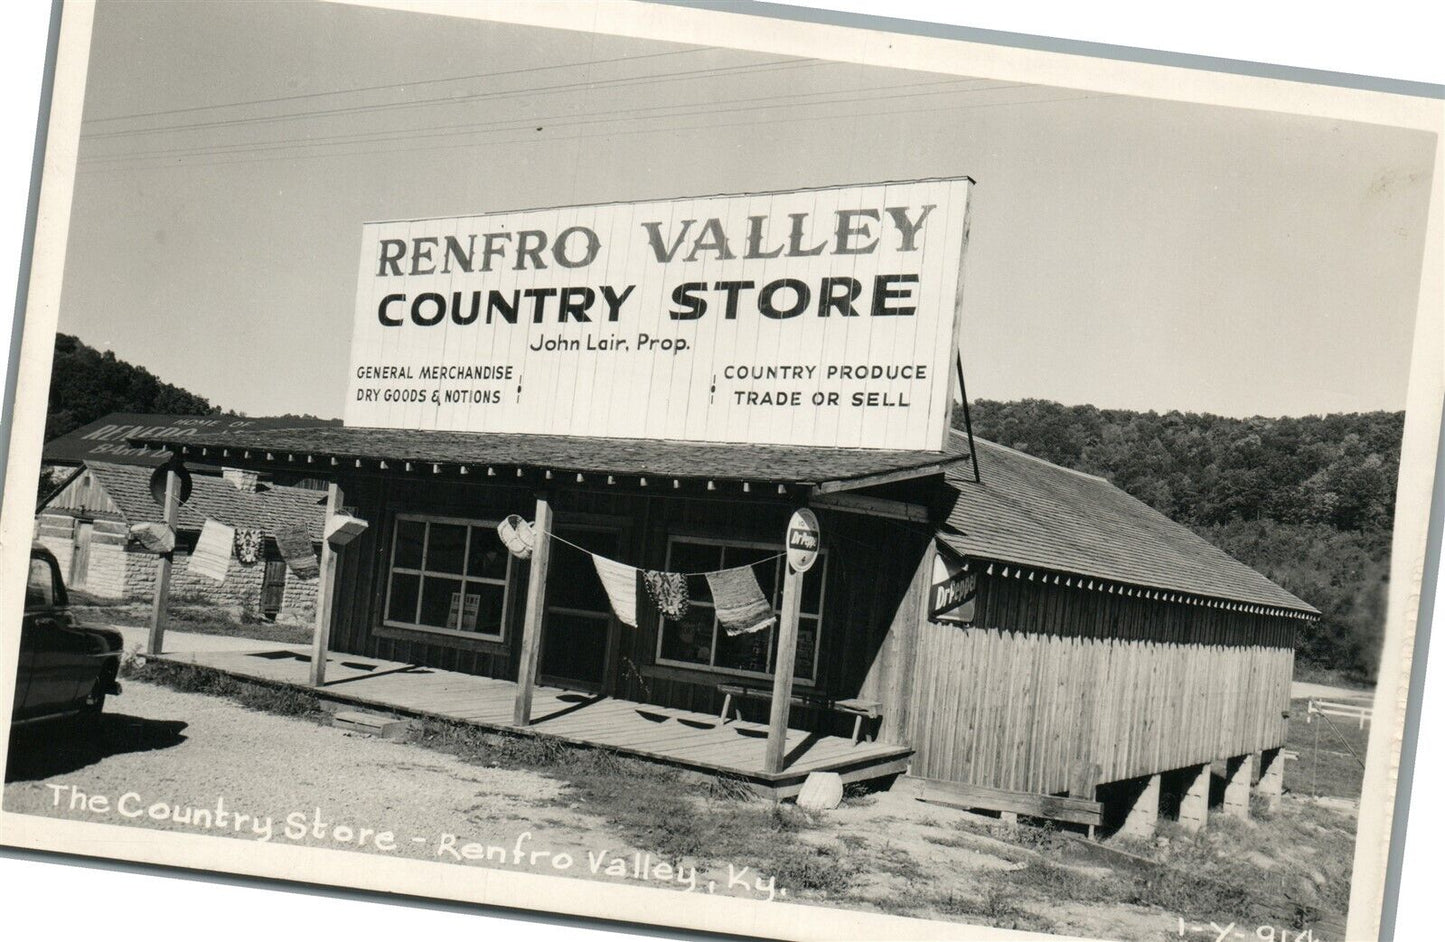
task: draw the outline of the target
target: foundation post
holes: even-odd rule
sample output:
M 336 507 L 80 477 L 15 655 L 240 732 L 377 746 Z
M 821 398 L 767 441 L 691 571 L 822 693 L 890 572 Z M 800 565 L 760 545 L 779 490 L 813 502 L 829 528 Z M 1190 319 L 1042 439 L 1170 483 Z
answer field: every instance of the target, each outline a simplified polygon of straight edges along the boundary
M 1205 829 L 1207 822 L 1210 783 L 1211 779 L 1210 767 L 1207 763 L 1183 770 L 1187 786 L 1181 797 L 1178 815 L 1180 827 L 1191 833 Z
M 337 551 L 325 537 L 324 527 L 319 569 L 319 574 L 310 671 L 310 682 L 312 686 L 319 687 L 324 685 L 330 632 L 335 605 L 336 589 Z M 341 511 L 344 498 L 343 492 L 337 483 L 331 482 L 328 486 L 326 518 L 328 522 Z
M 537 495 L 534 519 L 532 525 L 534 539 L 519 660 L 517 689 L 514 704 L 513 726 L 529 726 L 533 692 L 537 674 L 549 563 L 553 514 L 547 493 Z
M 1124 822 L 1119 830 L 1120 835 L 1142 839 L 1148 839 L 1153 837 L 1157 823 L 1160 802 L 1161 784 L 1161 775 L 1155 774 L 1148 777 L 1142 789 L 1132 802 Z
M 1263 800 L 1267 809 L 1272 812 L 1277 809 L 1282 796 L 1284 763 L 1280 748 L 1262 750 L 1259 754 L 1259 781 L 1257 787 L 1257 793 Z
M 170 584 L 174 549 L 170 552 L 160 554 L 157 563 L 156 579 L 146 653 L 152 655 L 159 655 L 163 652 L 164 635 L 168 625 L 168 609 Z M 180 493 L 180 479 L 174 467 L 168 466 L 164 493 L 163 512 L 163 522 L 174 535 L 178 516 Z
M 1246 820 L 1249 816 L 1251 755 L 1247 754 L 1229 758 L 1226 763 L 1226 782 L 1223 805 L 1224 814 Z

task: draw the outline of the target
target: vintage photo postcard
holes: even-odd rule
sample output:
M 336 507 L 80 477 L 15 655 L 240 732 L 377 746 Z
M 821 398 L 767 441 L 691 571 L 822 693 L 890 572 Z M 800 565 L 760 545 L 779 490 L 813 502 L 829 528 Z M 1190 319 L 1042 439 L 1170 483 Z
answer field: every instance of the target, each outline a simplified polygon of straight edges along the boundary
M 1418 620 L 1443 396 L 1440 88 L 1162 65 L 774 15 L 746 6 L 623 2 L 189 2 L 66 3 L 60 13 L 33 246 L 16 338 L 0 536 L 0 700 L 8 714 L 0 843 L 17 848 L 632 924 L 665 933 L 791 939 L 1018 938 L 1302 942 L 1380 937 Z

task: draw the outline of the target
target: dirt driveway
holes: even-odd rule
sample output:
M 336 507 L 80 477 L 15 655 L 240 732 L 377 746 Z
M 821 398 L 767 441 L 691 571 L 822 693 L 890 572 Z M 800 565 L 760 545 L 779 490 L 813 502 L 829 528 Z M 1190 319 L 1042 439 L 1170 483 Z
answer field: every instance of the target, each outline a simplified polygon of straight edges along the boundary
M 1005 827 L 996 819 L 915 801 L 898 792 L 850 795 L 836 811 L 817 814 L 744 797 L 723 783 L 683 779 L 676 771 L 594 750 L 569 750 L 543 739 L 476 736 L 472 730 L 423 728 L 415 742 L 391 742 L 334 729 L 298 700 L 295 717 L 273 691 L 260 691 L 269 712 L 247 708 L 244 689 L 213 695 L 130 678 L 94 736 L 62 736 L 41 728 L 13 737 L 3 803 L 8 811 L 410 857 L 461 866 L 484 866 L 693 892 L 788 901 L 1089 937 L 1152 940 L 1178 936 L 1179 920 L 1250 912 L 1260 925 L 1283 914 L 1275 901 L 1255 899 L 1257 887 L 1299 884 L 1285 909 L 1335 921 L 1340 907 L 1318 897 L 1347 870 L 1354 823 L 1319 807 L 1298 805 L 1269 822 L 1213 822 L 1202 840 L 1181 839 L 1137 850 L 1158 858 L 1133 868 L 1050 829 Z
M 553 874 L 552 857 L 532 857 L 534 851 L 571 855 L 575 869 L 587 870 L 587 852 L 630 856 L 635 849 L 596 817 L 568 806 L 561 781 L 534 772 L 478 766 L 434 750 L 352 734 L 308 720 L 254 712 L 228 700 L 131 682 L 108 710 L 95 738 L 64 738 L 39 728 L 14 737 L 3 803 L 8 811 L 299 844 L 345 848 L 454 862 L 469 841 L 507 849 L 506 867 Z M 513 862 L 513 852 L 522 834 L 523 861 Z

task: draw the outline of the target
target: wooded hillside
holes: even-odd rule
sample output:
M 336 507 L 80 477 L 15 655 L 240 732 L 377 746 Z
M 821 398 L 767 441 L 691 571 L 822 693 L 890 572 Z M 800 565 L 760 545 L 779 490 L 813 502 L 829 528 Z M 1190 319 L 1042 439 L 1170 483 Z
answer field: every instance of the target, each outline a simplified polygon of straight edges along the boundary
M 976 435 L 1067 467 L 1100 475 L 1221 547 L 1322 611 L 1324 617 L 1301 638 L 1300 661 L 1360 680 L 1373 680 L 1382 635 L 1395 490 L 1404 414 L 1384 412 L 1301 417 L 1236 419 L 1204 414 L 1139 412 L 1064 405 L 1041 400 L 1006 402 L 982 400 L 971 405 Z
M 150 413 L 176 415 L 211 415 L 221 411 L 205 399 L 176 386 L 161 381 L 147 370 L 116 358 L 111 351 L 101 351 L 91 347 L 72 335 L 56 334 L 45 437 L 46 442 L 112 413 Z

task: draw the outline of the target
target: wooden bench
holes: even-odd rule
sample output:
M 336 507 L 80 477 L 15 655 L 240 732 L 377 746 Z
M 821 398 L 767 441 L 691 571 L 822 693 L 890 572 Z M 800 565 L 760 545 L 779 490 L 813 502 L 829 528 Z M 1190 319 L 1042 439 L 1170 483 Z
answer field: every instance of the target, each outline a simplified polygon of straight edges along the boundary
M 835 699 L 822 694 L 794 690 L 791 701 L 801 706 L 827 709 L 854 716 L 852 739 L 855 744 L 859 742 L 864 718 L 877 720 L 881 715 L 881 705 L 879 701 L 856 698 Z M 719 683 L 716 688 L 725 696 L 719 719 L 726 722 L 733 705 L 734 698 L 763 700 L 770 702 L 772 698 L 772 688 L 755 687 L 739 683 Z M 740 709 L 737 718 L 741 719 Z

